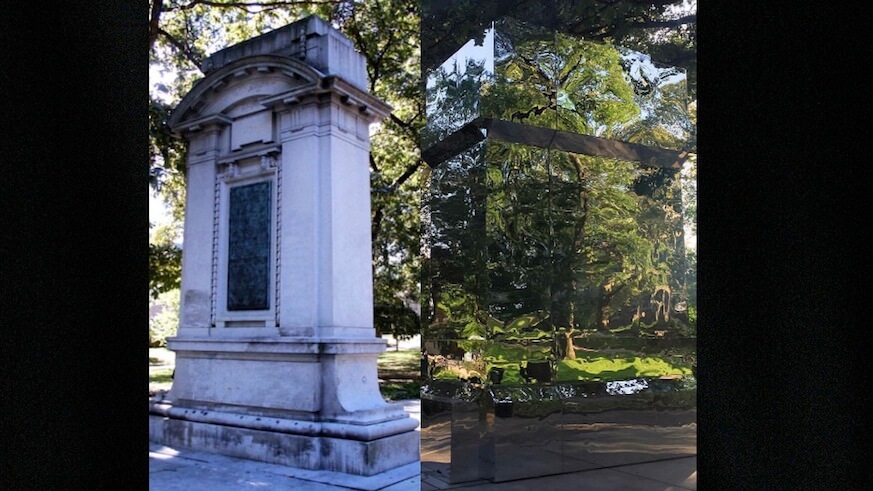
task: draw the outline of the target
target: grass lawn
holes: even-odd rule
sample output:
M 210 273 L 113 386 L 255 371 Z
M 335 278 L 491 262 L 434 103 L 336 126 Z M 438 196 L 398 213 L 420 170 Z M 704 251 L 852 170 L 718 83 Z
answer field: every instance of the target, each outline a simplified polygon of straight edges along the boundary
M 417 399 L 420 395 L 421 380 L 420 375 L 420 350 L 415 350 L 388 351 L 379 356 L 377 363 L 380 390 L 383 396 L 388 400 Z M 150 348 L 149 353 L 149 395 L 153 396 L 156 392 L 169 390 L 172 384 L 172 375 L 175 360 L 174 353 L 163 348 Z

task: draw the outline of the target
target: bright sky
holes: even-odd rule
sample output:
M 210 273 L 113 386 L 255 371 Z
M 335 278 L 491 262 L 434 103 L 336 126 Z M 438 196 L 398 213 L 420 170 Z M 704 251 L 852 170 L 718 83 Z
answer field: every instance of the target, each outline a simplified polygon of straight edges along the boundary
M 156 226 L 170 223 L 169 213 L 161 198 L 155 196 L 154 192 L 149 186 L 149 222 Z M 149 65 L 149 80 L 150 92 L 153 97 L 158 98 L 166 102 L 170 102 L 169 97 L 164 93 L 160 92 L 155 88 L 159 84 L 170 84 L 175 75 L 172 73 L 166 73 L 162 74 L 157 65 Z
M 156 226 L 168 224 L 170 220 L 168 211 L 160 198 L 156 198 L 151 188 L 149 190 L 149 222 Z

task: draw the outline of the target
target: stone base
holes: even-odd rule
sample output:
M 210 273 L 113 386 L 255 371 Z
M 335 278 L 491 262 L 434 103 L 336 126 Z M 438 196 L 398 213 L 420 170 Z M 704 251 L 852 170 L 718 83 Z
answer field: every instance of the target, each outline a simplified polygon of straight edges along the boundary
M 370 476 L 419 460 L 418 421 L 409 417 L 400 404 L 386 403 L 379 391 L 376 359 L 384 349 L 384 340 L 372 338 L 204 337 L 185 336 L 169 339 L 169 348 L 176 352 L 175 377 L 169 393 L 150 402 L 150 439 L 157 443 L 303 469 L 332 471 L 365 476 Z
M 155 415 L 154 411 L 149 417 L 149 441 L 173 447 L 180 447 L 304 469 L 333 471 L 365 476 L 372 476 L 419 460 L 419 434 L 413 430 L 396 433 L 398 428 L 383 428 L 381 432 L 395 434 L 367 441 L 336 436 L 296 434 L 286 432 L 188 420 L 167 416 Z M 323 431 L 311 422 L 300 421 L 298 426 L 305 427 L 307 432 L 340 434 L 340 428 L 329 428 Z M 367 425 L 367 434 L 379 434 L 380 427 L 390 423 Z M 280 425 L 289 427 L 289 420 L 283 420 Z M 356 433 L 353 428 L 349 433 Z

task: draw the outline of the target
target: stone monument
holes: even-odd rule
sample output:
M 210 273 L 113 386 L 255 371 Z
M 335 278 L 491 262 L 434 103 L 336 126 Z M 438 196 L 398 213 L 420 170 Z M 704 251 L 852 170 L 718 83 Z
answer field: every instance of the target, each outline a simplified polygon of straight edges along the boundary
M 218 52 L 204 61 L 204 76 L 175 108 L 169 124 L 188 144 L 188 171 L 180 323 L 177 336 L 168 340 L 168 347 L 177 354 L 173 387 L 162 399 L 150 402 L 150 439 L 155 442 L 301 468 L 327 470 L 368 476 L 420 460 L 417 421 L 409 417 L 400 405 L 386 403 L 379 392 L 375 359 L 385 350 L 385 341 L 376 337 L 373 325 L 369 175 L 369 125 L 388 115 L 392 108 L 368 93 L 365 60 L 346 37 L 314 15 Z

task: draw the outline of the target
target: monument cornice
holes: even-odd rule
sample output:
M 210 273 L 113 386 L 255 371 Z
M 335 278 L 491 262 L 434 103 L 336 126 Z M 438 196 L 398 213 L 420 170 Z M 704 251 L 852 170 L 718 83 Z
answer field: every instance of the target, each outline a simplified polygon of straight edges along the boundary
M 213 114 L 189 120 L 182 123 L 173 130 L 180 134 L 196 132 L 211 128 L 218 128 L 232 124 L 233 120 L 232 119 L 221 114 Z
M 277 95 L 260 99 L 262 105 L 275 109 L 290 107 L 304 102 L 306 98 L 320 96 L 326 94 L 335 94 L 343 105 L 356 107 L 358 113 L 369 118 L 372 123 L 388 116 L 394 110 L 391 106 L 365 91 L 359 88 L 338 76 L 329 75 L 321 79 L 318 84 L 308 84 Z
M 220 165 L 225 164 L 230 164 L 250 158 L 257 157 L 274 156 L 281 153 L 281 145 L 273 144 L 268 144 L 245 150 L 240 150 L 221 157 L 216 160 L 216 164 Z
M 321 72 L 303 62 L 285 56 L 275 55 L 260 55 L 241 59 L 218 69 L 196 82 L 194 86 L 180 102 L 168 120 L 168 124 L 173 131 L 179 133 L 183 131 L 187 122 L 199 117 L 210 116 L 199 114 L 199 110 L 214 93 L 221 90 L 230 80 L 243 78 L 258 73 L 278 73 L 294 80 L 305 87 L 315 87 L 326 77 Z
M 197 82 L 188 94 L 184 97 L 168 120 L 171 130 L 179 135 L 201 129 L 204 123 L 213 120 L 217 123 L 229 124 L 233 121 L 220 113 L 200 114 L 200 110 L 215 93 L 222 90 L 231 81 L 262 73 L 279 73 L 293 79 L 298 86 L 281 93 L 260 98 L 258 102 L 265 107 L 279 110 L 302 103 L 308 98 L 331 94 L 337 96 L 341 104 L 355 108 L 356 112 L 367 118 L 371 122 L 376 122 L 388 116 L 393 109 L 390 105 L 337 75 L 325 75 L 314 68 L 301 61 L 278 55 L 260 55 L 255 57 L 245 58 L 221 67 Z

